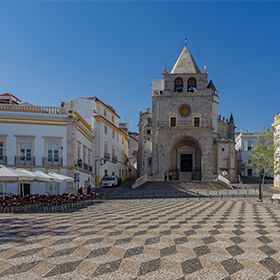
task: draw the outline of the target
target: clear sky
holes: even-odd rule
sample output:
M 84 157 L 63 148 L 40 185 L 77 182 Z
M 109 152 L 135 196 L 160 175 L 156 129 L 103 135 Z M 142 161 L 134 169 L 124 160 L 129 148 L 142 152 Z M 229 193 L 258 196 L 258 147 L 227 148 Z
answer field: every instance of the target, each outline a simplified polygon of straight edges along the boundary
M 280 73 L 280 2 L 134 2 L 65 2 L 0 2 L 0 92 L 11 92 L 23 100 L 38 105 L 58 106 L 62 100 L 68 100 L 80 97 L 95 96 L 114 107 L 124 120 L 129 122 L 131 130 L 137 130 L 139 111 L 151 106 L 151 80 L 160 79 L 164 64 L 171 69 L 183 47 L 185 35 L 188 39 L 188 45 L 201 70 L 206 63 L 209 70 L 209 78 L 213 80 L 219 92 L 219 110 L 221 115 L 227 117 L 232 113 L 235 117 L 237 129 L 255 131 L 270 126 L 276 113 L 280 113 L 280 93 L 279 89 Z

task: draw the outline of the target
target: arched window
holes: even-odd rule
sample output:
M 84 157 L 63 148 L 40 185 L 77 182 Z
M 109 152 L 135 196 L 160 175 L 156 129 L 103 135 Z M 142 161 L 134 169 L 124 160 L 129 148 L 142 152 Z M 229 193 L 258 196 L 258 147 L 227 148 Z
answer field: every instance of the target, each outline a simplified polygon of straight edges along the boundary
M 179 77 L 175 79 L 174 84 L 174 92 L 183 92 L 184 83 L 182 79 L 182 78 Z
M 188 78 L 187 87 L 187 91 L 190 92 L 196 92 L 197 88 L 197 86 L 195 78 L 190 78 L 189 80 Z

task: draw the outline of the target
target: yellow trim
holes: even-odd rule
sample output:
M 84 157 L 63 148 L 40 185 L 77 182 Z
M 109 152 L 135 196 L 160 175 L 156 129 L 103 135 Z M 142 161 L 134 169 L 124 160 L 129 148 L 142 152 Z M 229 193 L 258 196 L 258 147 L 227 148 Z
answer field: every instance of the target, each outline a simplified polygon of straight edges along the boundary
M 92 129 L 91 125 L 87 123 L 83 117 L 77 112 L 73 113 L 75 114 L 76 119 L 80 121 L 87 129 L 91 131 Z
M 11 124 L 25 124 L 38 125 L 53 126 L 66 126 L 66 123 L 62 124 L 54 123 L 49 123 L 33 122 L 24 122 L 8 121 L 4 121 L 0 120 L 0 123 Z
M 119 119 L 120 119 L 120 116 L 115 113 L 111 108 L 100 100 L 98 99 L 96 99 L 97 104 L 100 104 L 101 105 L 107 109 L 115 116 Z
M 276 187 L 271 187 L 270 189 L 278 191 L 280 191 L 280 186 L 274 186 Z
M 113 124 L 108 120 L 104 117 L 100 115 L 98 115 L 94 117 L 98 120 L 96 121 L 100 120 L 106 123 L 107 124 L 117 132 L 120 133 L 128 142 L 128 135 L 126 134 L 119 128 L 115 125 Z
M 75 125 L 78 131 L 82 133 L 80 134 L 84 134 L 82 135 L 85 136 L 88 140 L 92 142 L 94 139 L 94 138 L 89 132 L 85 131 L 85 130 L 79 123 L 75 123 Z
M 15 120 L 31 120 L 48 121 L 64 122 L 68 121 L 66 119 L 62 119 L 50 118 L 46 118 L 30 117 L 10 117 L 0 116 L 0 119 L 5 119 L 10 120 L 8 119 Z

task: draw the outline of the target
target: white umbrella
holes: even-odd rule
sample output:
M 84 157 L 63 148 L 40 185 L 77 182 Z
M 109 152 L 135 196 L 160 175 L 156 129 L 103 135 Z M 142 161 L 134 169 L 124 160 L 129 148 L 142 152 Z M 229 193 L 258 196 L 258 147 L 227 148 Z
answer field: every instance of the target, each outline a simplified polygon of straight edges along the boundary
M 0 182 L 17 182 L 19 180 L 19 176 L 13 169 L 5 167 L 6 166 L 2 165 L 0 167 Z
M 33 173 L 33 172 L 22 169 L 14 169 L 13 172 L 15 172 L 18 176 L 19 181 L 23 181 L 28 182 L 33 181 L 37 178 L 36 177 Z
M 23 181 L 31 181 L 35 178 L 34 177 L 29 174 L 24 173 L 15 169 L 9 168 L 4 166 L 0 166 L 0 182 L 9 183 L 13 183 Z M 5 191 L 3 188 L 3 198 L 5 195 Z
M 73 178 L 60 174 L 53 172 L 49 172 L 48 175 L 52 176 L 54 180 L 60 183 L 61 182 L 73 182 L 74 180 Z
M 46 182 L 50 182 L 53 181 L 53 177 L 47 174 L 42 171 L 38 170 L 37 170 L 33 172 L 32 172 L 35 176 L 38 181 Z

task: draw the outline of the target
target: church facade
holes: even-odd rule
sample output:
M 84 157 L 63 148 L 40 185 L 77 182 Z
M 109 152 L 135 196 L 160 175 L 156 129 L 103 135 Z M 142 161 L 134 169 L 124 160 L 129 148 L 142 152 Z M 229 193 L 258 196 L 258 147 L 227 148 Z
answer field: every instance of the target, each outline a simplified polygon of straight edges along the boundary
M 201 72 L 188 48 L 185 46 L 175 64 L 170 72 L 164 69 L 162 80 L 153 80 L 152 85 L 152 108 L 140 113 L 139 128 L 139 144 L 138 175 L 141 176 L 146 174 L 154 179 L 159 180 L 168 178 L 172 180 L 193 180 L 212 181 L 220 174 L 232 181 L 236 180 L 235 128 L 233 115 L 228 120 L 218 115 L 218 92 L 213 82 L 208 80 L 208 72 L 206 68 Z

